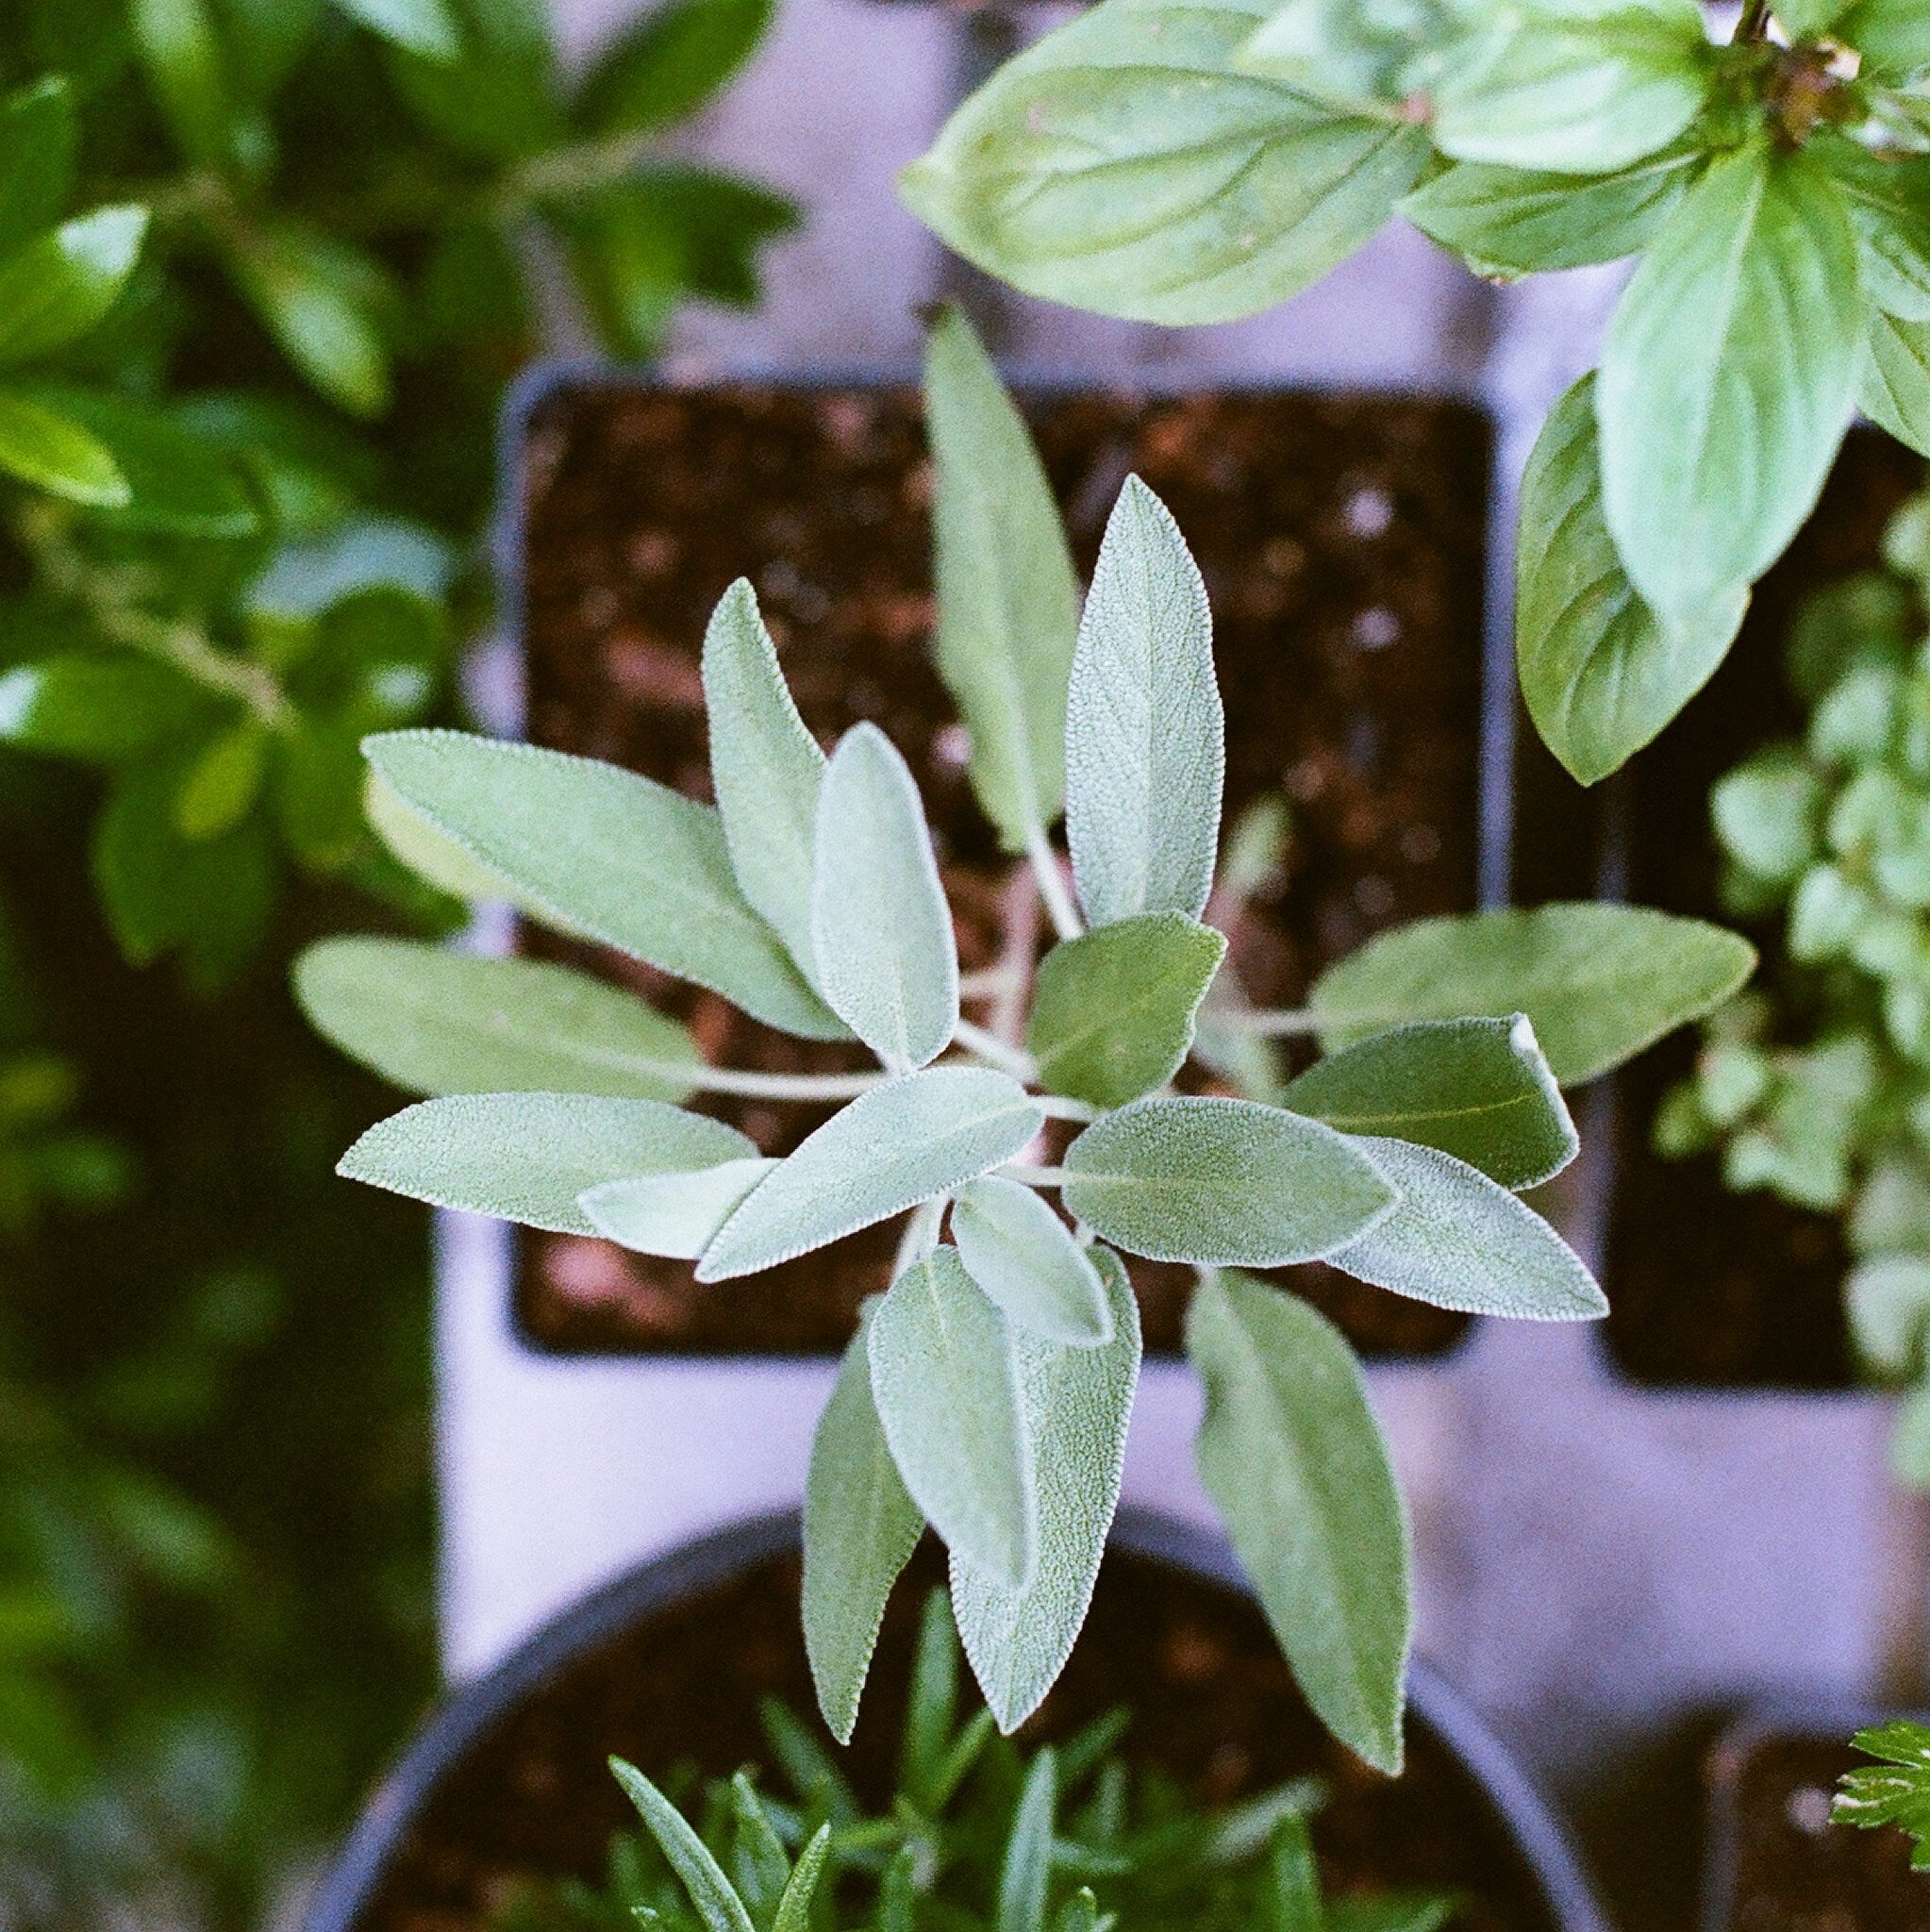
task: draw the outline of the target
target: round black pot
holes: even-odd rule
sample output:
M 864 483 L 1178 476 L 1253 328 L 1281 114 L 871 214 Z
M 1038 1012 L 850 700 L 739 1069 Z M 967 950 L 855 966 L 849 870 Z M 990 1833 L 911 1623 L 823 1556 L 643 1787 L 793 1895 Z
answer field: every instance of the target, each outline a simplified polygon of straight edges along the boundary
M 304 1932 L 368 1932 L 371 1916 L 431 1807 L 494 1735 L 579 1662 L 621 1637 L 799 1549 L 800 1519 L 787 1512 L 727 1527 L 640 1566 L 585 1598 L 538 1631 L 498 1666 L 454 1695 L 425 1724 L 374 1793 L 319 1890 L 304 1923 Z M 1547 1932 L 1609 1932 L 1568 1834 L 1513 1759 L 1465 1701 L 1423 1663 L 1410 1675 L 1410 1735 L 1450 1760 L 1474 1794 L 1482 1824 L 1522 1875 L 1521 1890 L 1545 1914 Z M 1110 1538 L 1110 1550 L 1249 1595 L 1224 1542 L 1163 1516 L 1122 1509 Z

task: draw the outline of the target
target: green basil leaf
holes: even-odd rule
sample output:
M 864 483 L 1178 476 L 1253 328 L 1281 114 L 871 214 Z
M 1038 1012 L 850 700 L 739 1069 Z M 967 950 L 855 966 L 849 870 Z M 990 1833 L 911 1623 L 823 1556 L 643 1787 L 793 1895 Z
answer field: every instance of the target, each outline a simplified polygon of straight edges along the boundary
M 732 867 L 746 900 L 775 930 L 807 977 L 812 976 L 811 900 L 817 821 L 825 758 L 797 713 L 750 583 L 740 578 L 718 604 L 706 634 L 702 662 L 714 792 Z
M 1844 42 L 1861 54 L 1865 75 L 1905 83 L 1930 70 L 1930 23 L 1917 0 L 1856 0 L 1838 22 L 1838 30 Z
M 1053 1747 L 1045 1746 L 1034 1757 L 1022 1786 L 1002 1862 L 993 1932 L 1045 1932 L 1044 1917 L 1054 1853 L 1054 1818 L 1057 1798 L 1057 1757 Z
M 404 100 L 424 127 L 471 159 L 498 163 L 524 159 L 563 143 L 568 136 L 548 9 L 525 0 L 457 0 L 460 45 L 455 60 L 396 49 L 390 65 Z
M 597 941 L 720 993 L 768 1024 L 815 1040 L 843 1037 L 842 1024 L 817 999 L 773 932 L 744 901 L 732 872 L 718 813 L 639 775 L 591 759 L 447 731 L 423 730 L 379 735 L 364 745 L 374 770 L 417 817 L 491 875 L 507 882 L 518 904 L 558 930 Z
M 1435 145 L 1457 160 L 1587 175 L 1606 174 L 1629 167 L 1674 142 L 1701 111 L 1711 72 L 1699 6 L 1681 0 L 1679 4 L 1573 8 L 1558 4 L 1533 4 L 1477 29 L 1448 48 L 1429 91 Z
M 820 987 L 828 1005 L 888 1066 L 924 1066 L 948 1045 L 958 1018 L 958 972 L 954 930 L 915 780 L 900 754 L 875 725 L 865 722 L 851 728 L 840 741 L 824 774 L 819 802 L 811 888 L 811 941 Z
M 1217 852 L 1224 764 L 1224 721 L 1212 661 L 1210 615 L 1200 574 L 1168 509 L 1139 477 L 1129 476 L 1110 516 L 1080 626 L 1070 678 L 1066 729 L 1067 830 L 1076 885 L 1089 921 L 1095 927 L 1147 912 L 1177 911 L 1196 920 L 1210 892 Z
M 97 326 L 116 302 L 133 271 L 146 229 L 147 210 L 136 206 L 105 207 L 70 221 L 30 242 L 0 262 L 0 366 L 38 357 Z
M 1039 1335 L 1018 1332 L 1012 1336 L 1023 1426 L 1032 1445 L 1038 1490 L 1038 1560 L 1035 1580 L 1023 1590 L 1006 1589 L 954 1550 L 951 1560 L 952 1605 L 966 1655 L 1000 1728 L 1008 1734 L 1037 1709 L 1064 1668 L 1087 1612 L 1121 1491 L 1127 1428 L 1140 1368 L 1141 1345 L 1137 1303 L 1123 1264 L 1104 1247 L 1091 1251 L 1104 1283 L 1109 1338 L 1102 1347 L 1067 1347 Z
M 55 225 L 73 191 L 78 128 L 70 88 L 64 78 L 48 76 L 17 90 L 0 105 L 0 254 L 9 254 L 39 233 Z
M 1107 1296 L 1092 1257 L 1074 1241 L 1062 1221 L 1033 1189 L 993 1174 L 973 1180 L 959 1192 L 951 1213 L 951 1233 L 961 1261 L 982 1291 L 1017 1330 L 1076 1347 L 1094 1347 L 1110 1341 L 1113 1332 Z
M 449 1096 L 422 1102 L 372 1126 L 341 1158 L 337 1173 L 417 1200 L 558 1232 L 593 1236 L 598 1230 L 578 1207 L 578 1196 L 603 1182 L 649 1173 L 677 1173 L 757 1156 L 755 1143 L 720 1122 L 657 1102 L 564 1093 L 532 1092 Z
M 1831 173 L 1842 188 L 1858 245 L 1864 286 L 1872 300 L 1886 313 L 1909 321 L 1930 321 L 1930 161 L 1885 159 L 1848 140 L 1832 142 L 1826 151 Z
M 1121 920 L 1055 947 L 1040 964 L 1026 1043 L 1039 1067 L 1040 1082 L 1051 1091 L 1104 1107 L 1118 1107 L 1166 1083 L 1186 1059 L 1193 1042 L 1195 1017 L 1226 951 L 1223 936 L 1181 913 L 1161 911 Z
M 91 507 L 117 507 L 128 503 L 131 493 L 127 482 L 103 441 L 70 418 L 18 391 L 0 391 L 0 468 L 51 493 Z
M 744 1202 L 707 1252 L 697 1273 L 702 1281 L 721 1280 L 760 1271 L 944 1194 L 1017 1156 L 1040 1131 L 1043 1116 L 1016 1082 L 991 1070 L 965 1067 L 927 1068 L 864 1093 L 807 1137 Z
M 1409 194 L 1399 207 L 1402 216 L 1484 275 L 1511 277 L 1619 260 L 1644 248 L 1680 201 L 1700 159 L 1694 153 L 1670 150 L 1621 171 L 1591 176 L 1463 162 L 1451 167 Z
M 1426 9 L 1409 5 L 1359 5 L 1356 0 L 1285 0 L 1240 49 L 1236 64 L 1242 71 L 1277 76 L 1306 95 L 1338 108 L 1369 108 L 1399 99 L 1402 70 L 1423 51 L 1430 20 Z
M 777 1163 L 769 1158 L 744 1158 L 696 1170 L 631 1177 L 598 1184 L 578 1197 L 578 1207 L 602 1236 L 636 1253 L 690 1260 L 700 1257 L 726 1220 Z
M 1517 550 L 1516 645 L 1522 693 L 1542 741 L 1578 782 L 1590 785 L 1615 770 L 1660 733 L 1717 669 L 1739 631 L 1751 597 L 1746 584 L 1718 595 L 1706 611 L 1683 621 L 1667 620 L 1647 604 L 1630 581 L 1607 525 L 1602 498 L 1595 385 L 1592 375 L 1569 390 L 1543 425 L 1522 481 Z
M 944 1541 L 999 1581 L 1017 1590 L 1033 1578 L 1038 1552 L 1038 1499 L 1031 1442 L 1023 1428 L 1009 1330 L 951 1248 L 941 1247 L 900 1274 L 873 1313 L 868 1329 L 873 1396 L 887 1441 L 909 1495 Z
M 609 1759 L 611 1770 L 684 1888 L 706 1932 L 756 1932 L 753 1921 L 740 1897 L 698 1834 L 649 1779 L 621 1758 Z
M 1607 1303 L 1584 1264 L 1539 1215 L 1478 1169 L 1436 1148 L 1397 1139 L 1362 1137 L 1360 1144 L 1401 1195 L 1395 1210 L 1365 1236 L 1329 1257 L 1329 1264 L 1376 1286 L 1453 1311 L 1538 1321 L 1595 1320 L 1607 1313 Z
M 1597 390 L 1606 516 L 1631 580 L 1653 608 L 1677 621 L 1695 621 L 1739 584 L 1753 582 L 1782 551 L 1813 508 L 1848 424 L 1867 337 L 1855 244 L 1841 190 L 1813 157 L 1755 146 L 1718 159 L 1685 197 L 1647 251 L 1610 324 Z
M 1308 1000 L 1328 1052 L 1395 1025 L 1415 1020 L 1527 1014 L 1554 1075 L 1565 1087 L 1582 1083 L 1626 1061 L 1676 1027 L 1711 1010 L 1738 990 L 1755 969 L 1755 950 L 1739 936 L 1699 921 L 1613 904 L 1556 903 L 1530 910 L 1511 909 L 1419 921 L 1378 937 L 1322 975 Z
M 1064 527 L 1031 435 L 970 325 L 957 308 L 941 309 L 928 338 L 924 376 L 927 426 L 935 468 L 933 511 L 938 604 L 937 665 L 971 733 L 973 788 L 1008 851 L 1023 852 L 1058 819 L 1064 799 L 1067 689 L 1078 630 L 1079 592 Z
M 1879 312 L 1872 315 L 1868 361 L 1859 396 L 1863 412 L 1872 421 L 1920 454 L 1930 455 L 1930 322 L 1911 323 Z
M 850 1740 L 890 1591 L 919 1541 L 925 1523 L 891 1459 L 872 1393 L 868 1312 L 845 1354 L 813 1441 L 805 1491 L 804 1521 L 803 1629 L 817 1699 L 825 1723 L 840 1744 Z
M 1066 1151 L 1063 1197 L 1067 1209 L 1119 1247 L 1153 1259 L 1267 1267 L 1318 1258 L 1356 1239 L 1391 1209 L 1396 1197 L 1371 1160 L 1332 1127 L 1282 1109 L 1224 1097 L 1140 1100 L 1089 1126 Z
M 1420 1022 L 1381 1032 L 1320 1061 L 1288 1085 L 1283 1104 L 1347 1133 L 1392 1138 L 1434 1148 L 1468 1163 L 1506 1189 L 1520 1190 L 1540 1185 L 1566 1167 L 1579 1149 L 1578 1136 L 1528 1019 L 1517 1016 Z
M 931 151 L 900 177 L 905 201 L 953 250 L 1030 294 L 1129 319 L 1181 325 L 1229 320 L 1269 308 L 1308 287 L 1378 231 L 1423 170 L 1430 150 L 1425 131 L 1384 117 L 1339 114 L 1273 78 L 1237 71 L 1238 53 L 1271 11 L 1264 0 L 1107 0 L 1005 64 L 948 122 Z
M 229 249 L 229 264 L 240 291 L 294 366 L 321 393 L 353 415 L 369 418 L 385 412 L 391 398 L 390 357 L 374 314 L 385 297 L 386 275 L 372 258 L 331 236 L 280 223 L 254 226 Z
M 459 52 L 460 39 L 456 24 L 441 0 L 335 0 L 340 8 L 393 45 L 435 61 L 453 61 Z
M 0 675 L 0 740 L 31 750 L 108 763 L 141 755 L 207 716 L 207 700 L 178 672 L 156 660 L 128 651 L 63 653 L 14 666 Z
M 1354 1355 L 1338 1329 L 1299 1299 L 1236 1272 L 1205 1280 L 1191 1302 L 1187 1324 L 1187 1352 L 1206 1384 L 1206 1408 L 1196 1446 L 1200 1472 L 1304 1694 L 1328 1729 L 1369 1763 L 1391 1775 L 1402 1768 L 1404 1680 L 1411 1626 L 1407 1523 L 1392 1472 Z
M 583 131 L 595 135 L 647 131 L 680 122 L 719 92 L 746 61 L 765 33 L 773 14 L 773 0 L 666 0 L 624 29 L 599 54 L 584 81 L 574 115 Z
M 690 1095 L 702 1058 L 685 1028 L 633 995 L 586 974 L 545 961 L 477 958 L 422 942 L 348 936 L 310 945 L 292 970 L 295 995 L 310 1024 L 333 1044 L 397 1085 L 426 1095 L 553 1091 L 678 1103 Z

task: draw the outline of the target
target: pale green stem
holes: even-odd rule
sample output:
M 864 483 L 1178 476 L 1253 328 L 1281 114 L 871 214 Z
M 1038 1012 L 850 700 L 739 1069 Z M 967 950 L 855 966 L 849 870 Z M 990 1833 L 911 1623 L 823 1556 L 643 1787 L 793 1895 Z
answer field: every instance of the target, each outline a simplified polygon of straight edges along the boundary
M 886 1071 L 819 1074 L 772 1074 L 673 1061 L 625 1058 L 623 1064 L 647 1077 L 701 1091 L 742 1097 L 805 1101 L 850 1101 L 898 1077 Z
M 1100 1118 L 1105 1110 L 1091 1104 L 1050 1093 L 1039 1093 L 1031 1096 L 1041 1111 L 1049 1118 L 1084 1123 L 1090 1123 Z
M 1037 1067 L 1028 1055 L 986 1029 L 960 1017 L 956 1023 L 953 1037 L 956 1044 L 988 1063 L 1007 1073 L 1023 1084 L 1033 1082 L 1038 1076 Z
M 982 999 L 992 998 L 1008 991 L 1021 980 L 1021 975 L 1007 967 L 1001 966 L 960 974 L 959 991 L 961 999 Z
M 1067 889 L 1057 857 L 1043 828 L 1036 825 L 1027 828 L 1026 853 L 1039 885 L 1040 895 L 1056 933 L 1061 941 L 1076 939 L 1082 934 L 1083 926 Z
M 949 1203 L 950 1195 L 942 1195 L 921 1205 L 910 1216 L 903 1232 L 893 1265 L 891 1277 L 894 1281 L 908 1269 L 928 1258 L 936 1251 L 944 1212 Z
M 993 1170 L 999 1176 L 1030 1187 L 1040 1189 L 1057 1188 L 1076 1177 L 1073 1171 L 1062 1167 L 1011 1163 Z
M 1322 1016 L 1308 1009 L 1241 1009 L 1216 1006 L 1209 1010 L 1213 1024 L 1270 1038 L 1307 1036 L 1317 1032 L 1324 1023 Z

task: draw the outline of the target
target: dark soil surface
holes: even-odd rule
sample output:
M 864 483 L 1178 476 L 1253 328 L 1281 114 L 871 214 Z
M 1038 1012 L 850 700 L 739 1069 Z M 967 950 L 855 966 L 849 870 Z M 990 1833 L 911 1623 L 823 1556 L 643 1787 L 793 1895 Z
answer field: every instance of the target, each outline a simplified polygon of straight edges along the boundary
M 1665 1161 L 1649 1151 L 1649 1130 L 1660 1097 L 1692 1064 L 1696 1038 L 1687 1032 L 1643 1058 L 1621 1080 L 1617 1144 L 1620 1172 L 1610 1223 L 1605 1284 L 1612 1307 L 1606 1328 L 1613 1356 L 1639 1382 L 1834 1388 L 1854 1379 L 1839 1290 L 1847 1260 L 1834 1220 L 1792 1207 L 1763 1191 L 1736 1195 L 1723 1187 L 1717 1155 Z M 1867 432 L 1853 437 L 1817 514 L 1785 560 L 1762 584 L 1742 636 L 1720 673 L 1655 745 L 1637 758 L 1610 811 L 1625 835 L 1626 897 L 1636 903 L 1722 921 L 1716 891 L 1719 860 L 1706 805 L 1711 785 L 1761 743 L 1799 732 L 1804 718 L 1782 673 L 1786 641 L 1796 608 L 1814 589 L 1876 562 L 1882 531 L 1894 508 L 1922 482 L 1923 464 L 1888 439 Z M 1771 976 L 1776 972 L 1778 925 L 1751 930 Z
M 1478 413 L 1445 401 L 1261 393 L 1158 399 L 1086 392 L 1040 399 L 1034 423 L 1086 572 L 1122 480 L 1135 469 L 1168 501 L 1199 558 L 1212 602 L 1228 725 L 1227 821 L 1262 796 L 1285 794 L 1293 815 L 1294 841 L 1281 878 L 1233 926 L 1234 964 L 1250 997 L 1264 1005 L 1296 1003 L 1319 970 L 1382 927 L 1474 904 L 1482 565 L 1489 441 Z M 878 722 L 910 759 L 934 825 L 970 971 L 1037 916 L 969 794 L 964 734 L 930 664 L 929 479 L 918 398 L 912 391 L 724 389 L 675 392 L 592 386 L 561 390 L 538 406 L 526 441 L 524 612 L 531 735 L 538 742 L 621 762 L 701 797 L 708 787 L 698 651 L 708 610 L 736 575 L 753 578 L 807 723 L 826 743 L 862 717 Z M 539 1346 L 572 1351 L 811 1354 L 841 1349 L 864 1296 L 884 1288 L 896 1231 L 889 1227 L 743 1282 L 702 1289 L 688 1268 L 570 1237 L 527 1238 L 517 1306 L 524 1335 Z M 853 1065 L 843 1049 L 794 1042 L 647 970 L 538 938 L 540 948 L 610 974 L 685 1017 L 715 1060 L 778 1071 Z M 1372 1354 L 1427 1354 L 1453 1344 L 1463 1320 L 1310 1267 L 1294 1278 Z M 1176 1349 L 1188 1274 L 1136 1265 L 1151 1349 Z M 776 1154 L 819 1124 L 823 1110 L 720 1103 L 715 1109 Z
M 1835 1738 L 1772 1736 L 1755 1743 L 1736 1762 L 1718 1761 L 1717 1774 L 1733 1791 L 1735 1840 L 1726 1916 L 1711 1924 L 1706 1932 L 1930 1932 L 1930 1878 L 1909 1871 L 1910 1840 L 1900 1829 L 1860 1830 L 1829 1823 L 1829 1799 L 1840 1774 L 1869 1761 Z
M 1123 1684 L 1137 1690 L 1126 1755 L 1159 1765 L 1211 1805 L 1229 1803 L 1285 1777 L 1318 1772 L 1332 1793 L 1314 1826 L 1332 1893 L 1410 1886 L 1453 1887 L 1471 1897 L 1456 1932 L 1554 1932 L 1526 1873 L 1474 1785 L 1429 1734 L 1410 1724 L 1409 1769 L 1397 1782 L 1370 1772 L 1326 1737 L 1301 1699 L 1257 1609 L 1242 1595 L 1150 1559 L 1109 1554 L 1087 1626 L 1063 1678 L 1023 1735 L 1037 1741 L 1064 1736 L 1118 1704 Z M 611 1834 L 635 1824 L 604 1765 L 617 1752 L 657 1775 L 683 1762 L 718 1775 L 768 1758 L 756 1715 L 758 1699 L 774 1695 L 808 1713 L 813 1707 L 799 1626 L 797 1563 L 785 1557 L 638 1626 L 585 1657 L 501 1726 L 443 1786 L 360 1932 L 473 1932 L 490 1906 L 532 1874 L 600 1875 Z M 893 1598 L 847 1769 L 868 1801 L 889 1796 L 919 1608 L 941 1570 L 929 1540 Z

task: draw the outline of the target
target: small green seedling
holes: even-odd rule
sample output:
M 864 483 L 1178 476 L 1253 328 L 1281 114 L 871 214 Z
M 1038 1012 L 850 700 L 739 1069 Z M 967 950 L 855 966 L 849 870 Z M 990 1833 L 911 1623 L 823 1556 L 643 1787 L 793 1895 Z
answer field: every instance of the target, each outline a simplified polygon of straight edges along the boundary
M 948 245 L 1035 296 L 1163 325 L 1214 323 L 1257 312 L 1296 295 L 1402 215 L 1480 275 L 1502 280 L 1634 258 L 1599 361 L 1547 419 L 1523 487 L 1519 543 L 1518 654 L 1522 689 L 1540 736 L 1577 779 L 1595 782 L 1652 740 L 1707 680 L 1736 638 L 1754 584 L 1807 517 L 1857 407 L 1919 452 L 1930 453 L 1930 10 L 1917 0 L 1749 0 L 1731 23 L 1692 0 L 1105 0 L 1007 62 L 956 114 L 902 182 L 906 200 Z
M 379 823 L 439 882 L 511 900 L 532 918 L 710 989 L 782 1032 L 869 1048 L 867 1071 L 795 1076 L 708 1065 L 672 1021 L 603 984 L 546 963 L 459 957 L 397 941 L 334 941 L 305 957 L 297 986 L 315 1024 L 347 1051 L 432 1098 L 372 1128 L 342 1159 L 341 1173 L 417 1198 L 695 1261 L 698 1280 L 724 1285 L 893 1218 L 904 1222 L 894 1277 L 853 1341 L 817 1437 L 807 1489 L 805 1626 L 824 1712 L 848 1739 L 889 1590 L 927 1523 L 949 1546 L 958 1629 L 998 1724 L 1019 1724 L 1057 1677 L 1083 1620 L 1118 1495 L 1141 1342 L 1125 1255 L 1195 1267 L 1187 1347 L 1207 1386 L 1199 1466 L 1313 1707 L 1371 1763 L 1397 1766 L 1409 1616 L 1406 1517 L 1355 1359 L 1339 1332 L 1302 1299 L 1247 1272 L 1318 1260 L 1450 1310 L 1556 1321 L 1594 1319 L 1606 1306 L 1587 1269 L 1521 1196 L 1566 1166 L 1577 1142 L 1559 1086 L 1593 1076 L 1733 991 L 1753 964 L 1747 944 L 1713 927 L 1617 907 L 1572 906 L 1425 922 L 1384 937 L 1323 976 L 1304 1011 L 1254 1011 L 1230 979 L 1222 934 L 1205 922 L 1220 840 L 1223 724 L 1203 584 L 1171 515 L 1136 478 L 1121 491 L 1081 616 L 1064 533 L 1024 425 L 976 342 L 953 314 L 933 334 L 929 402 L 938 475 L 939 660 L 970 730 L 976 793 L 1044 902 L 1056 941 L 1039 962 L 967 987 L 915 782 L 879 730 L 860 723 L 826 754 L 800 721 L 748 582 L 723 597 L 704 642 L 714 808 L 608 765 L 444 731 L 368 740 Z M 1326 1055 L 1263 1100 L 1190 1074 L 1203 1041 L 1316 1041 Z M 835 1110 L 782 1160 L 682 1100 L 745 1093 Z M 1063 814 L 1071 877 L 1051 839 Z
M 1855 1748 L 1880 1762 L 1843 1774 L 1833 1808 L 1834 1822 L 1868 1829 L 1895 1824 L 1909 1834 L 1913 1844 L 1911 1866 L 1916 1872 L 1930 1873 L 1930 1725 L 1900 1720 L 1860 1731 L 1853 1740 Z
M 1457 1914 L 1454 1894 L 1416 1890 L 1325 1897 L 1307 1826 L 1323 1795 L 1315 1780 L 1292 1779 L 1226 1809 L 1204 1810 L 1163 1773 L 1133 1767 L 1119 1749 L 1131 1714 L 1115 1709 L 1059 1745 L 1023 1750 L 998 1736 L 985 1708 L 960 1712 L 957 1642 L 941 1591 L 927 1604 L 892 1797 L 871 1814 L 810 1724 L 783 1705 L 766 1704 L 762 1715 L 779 1790 L 766 1794 L 749 1771 L 701 1787 L 690 1775 L 665 1780 L 688 1795 L 687 1811 L 630 1763 L 610 1762 L 645 1829 L 616 1839 L 602 1889 L 569 1881 L 527 1890 L 496 1917 L 492 1932 L 797 1932 L 848 1925 L 881 1932 L 940 1924 L 956 1932 L 1438 1932 Z

